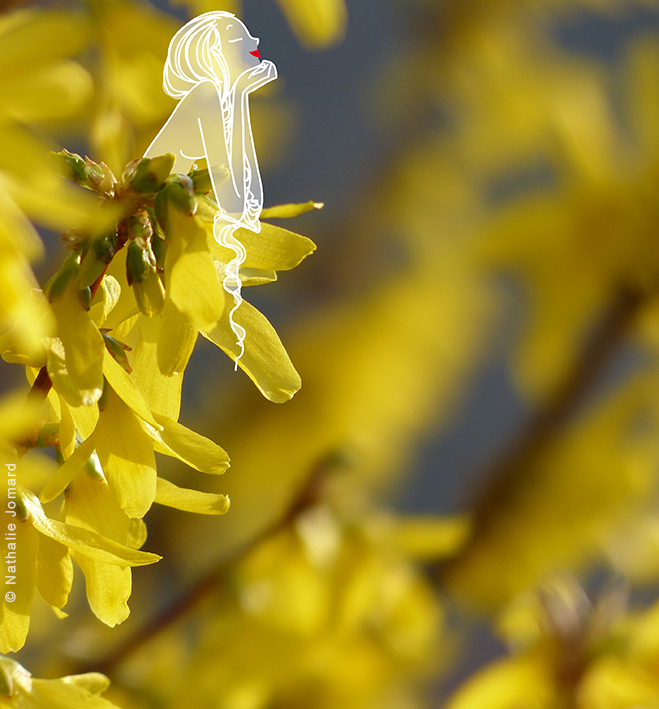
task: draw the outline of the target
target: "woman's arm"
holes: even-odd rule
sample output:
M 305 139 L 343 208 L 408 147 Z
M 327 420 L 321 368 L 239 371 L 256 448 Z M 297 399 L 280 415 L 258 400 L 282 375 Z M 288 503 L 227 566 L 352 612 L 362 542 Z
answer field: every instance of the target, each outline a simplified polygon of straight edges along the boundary
M 262 207 L 262 192 L 260 176 L 253 142 L 249 110 L 249 94 L 276 78 L 276 69 L 271 62 L 265 61 L 242 74 L 234 84 L 231 97 L 231 113 L 229 117 L 228 152 L 231 179 L 220 186 L 220 194 L 216 194 L 224 212 L 238 221 L 250 224 L 254 221 L 254 204 L 257 200 Z M 207 144 L 210 165 L 212 145 Z M 205 141 L 209 135 L 202 126 Z

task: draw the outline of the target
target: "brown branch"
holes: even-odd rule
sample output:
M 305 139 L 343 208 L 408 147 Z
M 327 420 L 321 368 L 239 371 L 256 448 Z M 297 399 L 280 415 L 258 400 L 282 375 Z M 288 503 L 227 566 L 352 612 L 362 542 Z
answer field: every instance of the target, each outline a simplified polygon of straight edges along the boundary
M 487 536 L 502 504 L 518 486 L 520 479 L 528 474 L 534 464 L 561 433 L 587 397 L 596 391 L 604 372 L 619 351 L 627 333 L 646 297 L 645 293 L 628 288 L 620 288 L 611 301 L 598 326 L 575 360 L 571 369 L 541 409 L 533 416 L 514 441 L 505 448 L 493 465 L 489 466 L 485 484 L 472 507 L 473 525 L 470 537 L 454 558 L 440 564 L 437 569 L 441 576 L 451 573 L 454 566 Z
M 265 527 L 235 552 L 230 559 L 226 560 L 200 578 L 171 605 L 158 614 L 121 643 L 103 659 L 86 663 L 81 667 L 75 669 L 75 673 L 95 672 L 110 673 L 127 658 L 144 646 L 152 639 L 182 618 L 196 607 L 204 600 L 221 589 L 231 567 L 262 543 L 287 527 L 305 510 L 314 505 L 322 497 L 323 483 L 329 474 L 337 465 L 336 456 L 330 455 L 317 464 L 281 516 Z

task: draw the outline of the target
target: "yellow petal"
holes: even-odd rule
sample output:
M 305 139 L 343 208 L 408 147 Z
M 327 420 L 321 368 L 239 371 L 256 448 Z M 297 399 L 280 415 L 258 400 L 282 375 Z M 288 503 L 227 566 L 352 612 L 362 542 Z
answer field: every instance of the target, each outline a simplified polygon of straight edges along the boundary
M 70 283 L 62 295 L 51 305 L 56 321 L 60 347 L 54 337 L 50 339 L 48 371 L 54 386 L 61 393 L 71 406 L 90 405 L 94 403 L 100 398 L 103 387 L 103 360 L 105 347 L 102 335 L 79 300 L 74 278 Z M 64 356 L 62 362 L 62 347 Z
M 18 441 L 23 440 L 30 434 L 37 430 L 41 406 L 40 402 L 36 401 L 31 397 L 26 397 L 24 391 L 17 391 L 6 395 L 0 399 L 0 428 L 2 438 L 6 441 Z
M 29 630 L 31 608 L 36 585 L 37 567 L 38 536 L 30 522 L 22 522 L 16 518 L 12 518 L 8 524 L 14 524 L 17 529 L 11 530 L 8 526 L 8 533 L 16 533 L 16 564 L 7 564 L 3 572 L 5 579 L 4 589 L 0 601 L 0 653 L 16 652 L 23 647 Z M 9 601 L 11 593 L 15 594 L 14 600 Z
M 157 474 L 152 440 L 134 413 L 118 396 L 110 387 L 106 408 L 102 411 L 94 436 L 96 450 L 102 467 L 111 489 L 122 507 L 130 517 L 143 517 L 155 499 Z
M 3 182 L 10 195 L 25 212 L 38 221 L 55 229 L 65 231 L 76 226 L 95 223 L 99 217 L 97 200 L 89 192 L 81 190 L 58 175 L 49 159 L 43 141 L 27 128 L 17 123 L 0 123 L 0 143 L 4 146 L 0 158 L 0 168 L 6 171 Z
M 276 271 L 250 268 L 239 268 L 239 274 L 243 287 L 255 286 L 277 281 L 277 275 Z M 222 281 L 226 272 L 224 265 L 216 261 L 216 268 L 222 275 Z
M 120 507 L 105 480 L 92 477 L 84 472 L 71 483 L 68 491 L 65 508 L 66 522 L 97 533 L 120 544 L 130 546 L 128 536 L 131 520 Z M 90 607 L 96 616 L 111 628 L 127 619 L 130 612 L 127 603 L 131 593 L 131 569 L 108 564 L 73 551 L 73 557 L 84 573 L 86 581 L 86 592 Z
M 76 429 L 82 438 L 85 439 L 91 436 L 97 424 L 99 416 L 99 412 L 96 406 L 83 406 L 79 407 L 71 407 L 71 413 L 75 423 Z
M 127 249 L 123 248 L 116 254 L 108 268 L 106 278 L 111 277 L 119 284 L 120 290 L 119 297 L 113 308 L 107 315 L 104 327 L 113 330 L 112 336 L 120 340 L 126 336 L 132 327 L 131 320 L 139 315 L 139 309 L 132 288 L 128 286 L 126 278 L 126 259 Z
M 192 353 L 197 337 L 197 330 L 168 298 L 163 309 L 161 329 L 157 345 L 157 355 L 158 367 L 163 375 L 169 376 L 183 372 Z
M 181 313 L 187 317 L 191 325 L 198 329 L 211 328 L 221 315 L 224 303 L 224 291 L 218 280 L 208 244 L 205 230 L 194 217 L 186 217 L 171 209 L 169 215 L 172 233 L 170 238 L 171 246 L 167 252 L 165 268 L 166 290 L 168 297 Z
M 69 117 L 79 111 L 90 97 L 93 89 L 93 83 L 89 72 L 74 61 L 64 61 L 30 74 L 19 73 L 8 77 L 3 82 L 3 91 L 5 100 L 0 108 L 0 113 L 20 123 L 25 123 Z
M 116 705 L 96 695 L 97 691 L 90 691 L 89 686 L 95 686 L 94 681 L 88 679 L 76 680 L 75 676 L 52 680 L 36 679 L 31 680 L 31 690 L 28 695 L 30 704 L 20 705 L 30 709 L 39 709 L 47 707 L 51 709 L 117 709 Z M 80 677 L 86 678 L 86 674 Z
M 104 355 L 103 372 L 109 384 L 127 406 L 143 420 L 157 428 L 158 424 L 154 418 L 144 398 L 131 377 L 106 349 Z
M 157 451 L 175 457 L 201 472 L 213 474 L 222 474 L 229 466 L 230 460 L 226 452 L 219 446 L 209 439 L 164 416 L 156 415 L 158 422 L 162 426 L 162 430 L 156 439 L 159 443 L 155 446 Z
M 77 447 L 71 455 L 57 470 L 55 474 L 44 487 L 40 495 L 40 500 L 44 503 L 50 502 L 61 494 L 88 461 L 95 447 L 94 437 L 90 436 Z
M 234 315 L 234 320 L 246 330 L 245 349 L 243 356 L 238 360 L 238 365 L 252 380 L 267 399 L 279 403 L 289 400 L 300 388 L 301 380 L 279 338 L 273 327 L 263 315 L 244 300 Z M 228 315 L 233 303 L 226 307 L 218 326 L 205 336 L 217 345 L 235 361 L 240 352 L 236 342 L 236 338 L 230 327 Z
M 141 315 L 137 325 L 140 335 L 133 352 L 132 365 L 133 375 L 150 409 L 154 412 L 175 420 L 179 420 L 182 379 L 182 373 L 175 373 L 169 376 L 163 375 L 158 365 L 157 352 L 157 345 L 160 334 L 163 319 L 158 317 L 148 318 Z
M 229 498 L 224 495 L 213 493 L 208 493 L 190 489 L 181 488 L 166 480 L 159 477 L 156 498 L 157 503 L 177 509 L 200 514 L 217 515 L 226 513 L 229 508 Z
M 106 275 L 102 281 L 98 292 L 100 295 L 100 301 L 95 303 L 90 310 L 90 316 L 96 325 L 100 327 L 104 325 L 109 315 L 118 303 L 121 296 L 121 286 L 117 279 L 110 275 Z
M 59 397 L 61 419 L 59 432 L 60 448 L 63 456 L 65 460 L 71 456 L 75 449 L 75 425 L 71 411 L 66 401 L 61 397 Z
M 550 670 L 540 658 L 530 656 L 492 663 L 467 681 L 466 685 L 460 688 L 447 703 L 447 709 L 518 709 L 523 706 L 548 707 L 553 705 L 552 681 L 549 675 Z
M 310 239 L 280 227 L 261 222 L 261 232 L 257 233 L 247 229 L 241 228 L 236 231 L 234 235 L 245 247 L 247 255 L 242 267 L 266 270 L 289 270 L 297 266 L 302 260 L 316 249 L 315 245 Z M 217 243 L 212 233 L 212 224 L 206 224 L 208 242 L 215 258 L 223 263 L 228 263 L 234 256 L 233 252 Z
M 291 218 L 316 209 L 322 209 L 325 203 L 319 202 L 309 201 L 305 203 L 287 204 L 274 206 L 261 211 L 260 219 L 281 218 Z
M 110 682 L 106 676 L 97 672 L 83 673 L 85 674 L 64 676 L 60 680 L 66 684 L 84 689 L 93 695 L 101 694 L 108 689 Z
M 45 601 L 56 608 L 61 609 L 66 605 L 73 581 L 73 568 L 68 547 L 46 536 L 42 535 L 39 539 L 39 546 L 37 560 L 37 588 L 40 594 Z
M 0 26 L 0 76 L 9 76 L 21 69 L 25 72 L 42 67 L 53 61 L 77 55 L 89 42 L 91 26 L 86 14 L 60 10 L 45 10 L 32 8 L 3 16 Z
M 37 531 L 65 545 L 71 549 L 103 562 L 120 566 L 141 566 L 157 562 L 161 557 L 155 554 L 135 550 L 106 538 L 89 530 L 48 518 L 40 504 L 35 497 L 24 491 L 26 496 L 26 504 L 31 515 L 30 520 Z

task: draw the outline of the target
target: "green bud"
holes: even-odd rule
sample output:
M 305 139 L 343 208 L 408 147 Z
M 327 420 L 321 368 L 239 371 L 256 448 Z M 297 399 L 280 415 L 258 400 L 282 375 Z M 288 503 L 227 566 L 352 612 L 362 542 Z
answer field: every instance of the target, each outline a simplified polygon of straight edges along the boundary
M 149 206 L 144 208 L 148 215 L 151 225 L 152 231 L 158 239 L 163 240 L 165 239 L 165 235 L 158 221 L 156 214 L 155 209 Z M 158 195 L 156 195 L 156 200 L 158 199 Z
M 151 248 L 155 258 L 156 262 L 156 268 L 163 267 L 164 263 L 167 246 L 166 242 L 159 238 L 151 239 Z
M 104 172 L 101 166 L 86 157 L 85 160 L 85 168 L 84 172 L 85 176 L 85 182 L 95 191 L 105 178 Z
M 105 270 L 115 254 L 115 232 L 111 231 L 100 235 L 95 235 L 91 240 L 85 253 L 82 258 L 78 275 L 78 286 L 82 288 L 92 285 Z
M 80 252 L 75 252 L 65 259 L 62 265 L 55 275 L 46 283 L 43 290 L 49 302 L 52 303 L 61 297 L 71 279 L 77 275 L 79 269 L 81 254 Z
M 213 188 L 213 185 L 210 172 L 207 168 L 199 170 L 193 170 L 189 173 L 189 177 L 192 179 L 195 193 L 205 194 L 210 192 Z
M 100 163 L 104 176 L 101 182 L 98 186 L 98 191 L 110 197 L 114 197 L 115 193 L 115 189 L 118 182 L 114 174 L 110 168 L 106 163 L 102 162 Z
M 164 238 L 168 230 L 168 203 L 166 189 L 163 189 L 157 193 L 154 203 L 154 213 L 158 227 Z
M 167 153 L 167 154 L 153 158 L 151 161 L 150 170 L 156 177 L 160 183 L 164 183 L 171 173 L 175 163 L 175 156 L 171 153 Z
M 151 159 L 145 158 L 140 161 L 135 168 L 134 174 L 130 180 L 130 183 L 134 190 L 141 193 L 149 193 L 156 192 L 166 180 L 170 174 L 175 162 L 175 156 L 171 153 Z
M 82 186 L 101 194 L 111 197 L 114 196 L 114 189 L 117 181 L 111 169 L 104 163 L 97 163 L 93 161 L 88 157 L 85 157 L 84 180 L 79 182 Z
M 140 211 L 126 219 L 126 228 L 129 238 L 134 239 L 144 239 L 149 242 L 153 233 L 153 230 L 149 216 L 145 209 Z
M 78 183 L 82 183 L 86 180 L 85 170 L 86 166 L 85 161 L 81 156 L 63 149 L 61 152 L 50 152 L 49 157 L 56 166 L 62 175 Z
M 107 349 L 112 356 L 122 367 L 126 372 L 130 373 L 132 370 L 129 364 L 124 346 L 118 341 L 106 333 L 102 333 L 105 343 Z
M 88 287 L 78 290 L 78 298 L 84 309 L 88 311 L 91 307 L 92 295 L 91 288 Z
M 135 283 L 133 287 L 133 291 L 139 308 L 142 313 L 148 317 L 155 315 L 159 315 L 164 307 L 165 291 L 159 276 L 156 272 L 151 271 L 143 282 Z
M 128 243 L 126 261 L 126 273 L 129 286 L 144 281 L 150 271 L 155 271 L 156 265 L 155 257 L 148 242 L 141 240 L 134 240 Z
M 126 184 L 130 183 L 134 176 L 138 165 L 142 159 L 138 158 L 128 163 L 122 174 L 122 181 Z
M 60 238 L 61 241 L 65 242 L 65 247 L 71 250 L 81 250 L 85 248 L 92 235 L 92 230 L 87 227 L 80 227 L 78 228 L 73 228 L 64 233 Z
M 173 175 L 168 179 L 168 183 L 165 189 L 168 202 L 173 208 L 187 216 L 193 216 L 197 210 L 197 202 L 194 193 L 194 185 L 191 179 L 185 175 Z

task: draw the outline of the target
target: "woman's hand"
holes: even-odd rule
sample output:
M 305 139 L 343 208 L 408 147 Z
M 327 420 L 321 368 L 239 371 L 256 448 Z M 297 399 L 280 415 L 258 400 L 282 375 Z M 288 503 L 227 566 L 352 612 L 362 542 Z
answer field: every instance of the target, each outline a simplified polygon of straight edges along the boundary
M 277 71 L 275 66 L 270 60 L 262 60 L 258 65 L 247 70 L 240 75 L 235 83 L 236 92 L 245 93 L 251 93 L 264 85 L 277 78 Z

